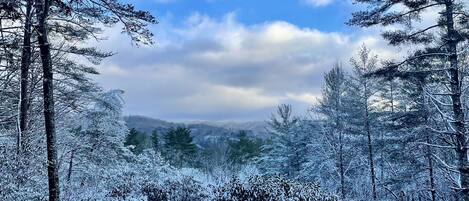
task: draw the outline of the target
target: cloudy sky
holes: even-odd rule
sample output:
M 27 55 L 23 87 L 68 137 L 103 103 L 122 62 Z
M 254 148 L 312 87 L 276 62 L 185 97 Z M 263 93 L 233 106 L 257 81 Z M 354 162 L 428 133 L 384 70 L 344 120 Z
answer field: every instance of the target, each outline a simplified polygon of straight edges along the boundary
M 115 51 L 117 55 L 105 61 L 99 68 L 101 75 L 95 79 L 107 89 L 125 89 L 126 114 L 134 114 L 175 121 L 194 120 L 234 120 L 239 121 L 264 120 L 268 118 L 278 104 L 285 103 L 291 104 L 298 115 L 305 114 L 307 110 L 321 94 L 322 76 L 337 62 L 341 62 L 346 66 L 359 47 L 364 44 L 383 57 L 390 57 L 396 52 L 382 41 L 377 30 L 368 30 L 350 27 L 344 24 L 357 7 L 346 0 L 168 0 L 128 0 L 141 9 L 149 10 L 156 16 L 160 23 L 151 27 L 154 34 L 155 45 L 148 47 L 133 47 L 126 35 L 121 35 L 118 27 L 106 30 L 107 40 L 98 44 L 102 49 Z

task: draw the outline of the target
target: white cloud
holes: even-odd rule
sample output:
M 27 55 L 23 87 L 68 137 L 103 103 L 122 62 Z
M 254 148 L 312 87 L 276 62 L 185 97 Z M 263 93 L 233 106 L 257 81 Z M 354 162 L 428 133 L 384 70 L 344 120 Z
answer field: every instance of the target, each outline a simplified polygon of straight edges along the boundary
M 381 55 L 388 57 L 395 55 L 376 34 L 365 34 L 357 36 L 338 33 L 328 33 L 310 28 L 301 28 L 287 22 L 278 21 L 248 26 L 237 21 L 235 16 L 232 12 L 221 19 L 215 19 L 199 14 L 195 14 L 188 18 L 184 26 L 177 27 L 163 23 L 155 27 L 157 45 L 153 47 L 135 48 L 124 42 L 126 38 L 119 34 L 119 28 L 108 30 L 110 39 L 99 45 L 107 49 L 115 50 L 119 53 L 101 66 L 101 75 L 96 78 L 107 88 L 120 88 L 126 91 L 127 113 L 145 115 L 167 119 L 208 119 L 229 120 L 266 119 L 278 103 L 290 103 L 301 114 L 319 97 L 323 74 L 331 68 L 333 64 L 340 60 L 346 63 L 358 48 L 364 43 Z
M 302 2 L 310 6 L 316 7 L 325 6 L 330 4 L 335 0 L 302 0 Z
M 224 108 L 226 110 L 237 110 L 241 108 L 247 110 L 254 110 L 274 107 L 280 103 L 279 99 L 276 97 L 269 96 L 262 93 L 262 90 L 253 88 L 245 88 L 229 86 L 216 85 L 212 86 L 208 86 L 202 91 L 196 92 L 190 96 L 188 96 L 178 100 L 179 104 L 186 106 L 190 106 L 187 108 L 193 112 L 214 112 L 214 113 L 218 112 L 220 108 Z M 191 105 L 194 106 L 210 106 L 208 107 L 190 107 Z

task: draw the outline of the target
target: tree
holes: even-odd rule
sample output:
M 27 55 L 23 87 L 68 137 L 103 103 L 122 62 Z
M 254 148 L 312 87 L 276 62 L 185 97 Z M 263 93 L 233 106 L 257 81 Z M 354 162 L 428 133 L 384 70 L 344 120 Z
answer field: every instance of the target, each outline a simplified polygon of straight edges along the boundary
M 113 178 L 110 171 L 120 167 L 127 161 L 132 161 L 134 154 L 124 147 L 124 142 L 129 132 L 122 117 L 122 109 L 124 105 L 122 97 L 123 91 L 119 90 L 112 90 L 100 94 L 90 104 L 85 111 L 79 113 L 73 120 L 73 124 L 68 124 L 69 127 L 74 128 L 60 138 L 61 144 L 67 148 L 62 151 L 61 161 L 67 161 L 59 166 L 66 167 L 67 183 L 62 194 L 67 198 L 76 196 L 81 198 L 80 193 L 94 193 L 96 187 Z
M 20 152 L 22 148 L 23 137 L 27 135 L 28 127 L 29 98 L 29 94 L 28 90 L 29 84 L 29 74 L 31 63 L 31 58 L 32 50 L 31 46 L 32 30 L 32 14 L 33 0 L 26 0 L 26 9 L 24 27 L 23 42 L 21 59 L 20 76 L 21 74 L 20 89 L 20 95 L 19 126 L 19 132 L 17 140 L 18 152 Z
M 265 142 L 261 148 L 262 153 L 258 160 L 261 168 L 267 174 L 279 174 L 291 178 L 300 179 L 305 164 L 307 163 L 308 157 L 305 153 L 307 153 L 307 146 L 312 129 L 310 129 L 308 122 L 297 117 L 293 116 L 291 105 L 282 104 L 277 107 L 276 114 L 273 114 L 269 123 L 272 137 Z
M 387 71 L 407 71 L 403 64 L 413 60 L 422 58 L 431 59 L 432 68 L 425 72 L 434 75 L 443 75 L 443 82 L 439 82 L 443 86 L 438 93 L 444 99 L 434 101 L 442 103 L 437 105 L 441 112 L 447 112 L 451 115 L 443 114 L 449 129 L 441 133 L 453 133 L 446 136 L 448 145 L 456 155 L 456 161 L 455 168 L 448 168 L 459 173 L 455 188 L 458 189 L 459 199 L 469 201 L 469 165 L 467 140 L 468 136 L 467 127 L 465 120 L 467 112 L 464 108 L 462 85 L 467 83 L 462 78 L 463 70 L 461 63 L 464 57 L 461 50 L 467 48 L 463 45 L 469 40 L 469 33 L 467 5 L 464 1 L 454 0 L 399 1 L 387 0 L 383 1 L 365 0 L 355 1 L 369 5 L 368 10 L 354 13 L 348 24 L 364 27 L 379 26 L 394 26 L 394 29 L 383 33 L 383 37 L 392 45 L 415 45 L 412 47 L 424 47 L 409 55 L 407 59 L 399 63 L 388 63 Z M 415 25 L 421 20 L 422 14 L 438 11 L 438 18 L 433 20 L 431 25 L 422 27 Z
M 377 200 L 376 179 L 376 174 L 374 158 L 374 147 L 372 125 L 376 120 L 375 116 L 372 114 L 373 110 L 371 100 L 372 96 L 377 92 L 376 87 L 376 83 L 364 75 L 371 72 L 377 68 L 377 56 L 371 54 L 370 50 L 363 46 L 358 53 L 358 59 L 351 58 L 351 62 L 354 72 L 353 82 L 351 82 L 352 90 L 356 93 L 349 93 L 355 104 L 352 102 L 349 113 L 350 114 L 354 113 L 357 117 L 354 123 L 356 129 L 354 132 L 365 135 L 367 139 L 367 145 L 368 165 L 370 173 L 370 178 L 372 198 L 373 200 Z
M 246 164 L 254 158 L 259 156 L 261 149 L 261 144 L 260 140 L 256 139 L 250 139 L 247 135 L 246 131 L 241 131 L 239 132 L 237 140 L 233 140 L 228 141 L 228 150 L 229 160 L 234 164 L 242 165 Z
M 174 165 L 178 167 L 181 167 L 193 164 L 198 149 L 197 146 L 193 143 L 193 139 L 191 135 L 191 131 L 189 129 L 182 127 L 178 127 L 172 129 L 165 135 L 164 154 L 167 159 Z
M 158 132 L 156 129 L 152 131 L 151 139 L 151 143 L 152 147 L 155 152 L 159 152 L 160 151 L 160 147 L 159 140 Z
M 427 96 L 425 92 L 428 85 L 431 80 L 424 74 L 418 73 L 410 77 L 404 76 L 403 78 L 406 84 L 405 90 L 403 90 L 411 106 L 405 111 L 401 112 L 400 116 L 395 118 L 399 127 L 410 133 L 415 133 L 415 135 L 410 137 L 411 139 L 406 141 L 419 142 L 424 143 L 420 153 L 415 151 L 410 153 L 414 154 L 414 158 L 422 158 L 426 160 L 426 164 L 420 164 L 421 167 L 418 167 L 419 163 L 415 163 L 413 169 L 409 168 L 410 170 L 414 170 L 414 174 L 423 173 L 427 173 L 428 175 L 427 185 L 427 189 L 430 194 L 431 201 L 435 201 L 437 199 L 436 192 L 436 182 L 435 169 L 433 155 L 435 152 L 433 146 L 427 146 L 434 143 L 434 133 L 428 128 L 431 126 L 432 122 L 432 110 L 429 103 L 429 96 Z M 417 62 L 413 62 L 414 67 L 412 68 L 418 69 L 425 65 Z
M 345 107 L 346 107 L 347 85 L 346 75 L 341 66 L 338 64 L 324 76 L 325 83 L 322 92 L 322 98 L 316 108 L 317 112 L 324 116 L 324 140 L 328 142 L 323 144 L 330 146 L 330 150 L 333 152 L 331 156 L 335 162 L 337 171 L 339 176 L 340 190 L 340 195 L 342 199 L 345 199 L 347 190 L 346 183 L 346 166 L 348 163 L 349 159 L 346 159 L 346 153 L 351 150 L 345 147 L 351 143 L 347 141 L 345 135 L 346 114 Z
M 53 2 L 49 0 L 35 0 L 37 24 L 35 28 L 38 35 L 38 43 L 42 62 L 43 82 L 44 121 L 47 143 L 49 190 L 49 200 L 59 200 L 59 183 L 57 161 L 56 134 L 55 121 L 54 91 L 53 78 L 53 66 L 51 52 L 51 45 L 49 41 L 48 25 L 49 15 Z M 154 23 L 154 18 L 146 12 L 139 11 L 135 11 L 133 6 L 120 4 L 116 1 L 94 1 L 80 2 L 76 3 L 72 1 L 65 3 L 60 1 L 53 4 L 62 12 L 61 19 L 67 20 L 67 16 L 73 13 L 80 16 L 93 18 L 105 24 L 114 24 L 119 21 L 124 23 L 125 30 L 124 31 L 130 35 L 134 41 L 142 42 L 142 39 L 148 39 L 151 35 L 149 31 L 145 28 L 147 22 Z M 116 17 L 106 15 L 108 12 Z
M 137 129 L 133 128 L 131 129 L 130 129 L 129 133 L 126 137 L 124 144 L 126 146 L 131 146 L 131 149 L 134 154 L 141 154 L 146 147 L 145 148 L 146 140 L 146 134 L 144 133 L 139 132 Z
M 282 104 L 277 107 L 276 114 L 273 114 L 269 123 L 270 131 L 274 137 L 269 138 L 266 142 L 262 147 L 262 154 L 259 159 L 261 165 L 259 166 L 268 174 L 275 174 L 288 175 L 289 171 L 285 169 L 289 168 L 289 164 L 287 164 L 288 157 L 286 157 L 288 150 L 288 146 L 293 146 L 290 143 L 291 135 L 291 131 L 293 127 L 298 122 L 297 118 L 292 116 L 292 112 L 291 105 Z
M 55 118 L 54 95 L 52 62 L 48 31 L 46 20 L 49 16 L 50 4 L 50 0 L 35 0 L 37 21 L 38 41 L 42 63 L 43 77 L 43 91 L 44 115 L 47 150 L 47 163 L 49 187 L 49 200 L 52 201 L 60 200 L 60 192 L 58 172 L 57 159 L 56 137 Z
M 97 108 L 103 98 L 109 98 L 109 96 L 98 97 L 96 101 L 94 96 L 102 91 L 86 76 L 90 74 L 97 74 L 96 70 L 83 64 L 76 62 L 76 57 L 68 57 L 72 55 L 79 55 L 84 57 L 93 64 L 98 64 L 101 59 L 110 56 L 110 53 L 103 53 L 93 48 L 77 46 L 75 44 L 91 38 L 99 39 L 97 35 L 101 30 L 102 25 L 108 26 L 123 22 L 124 32 L 129 34 L 133 42 L 151 44 L 151 34 L 145 26 L 156 21 L 148 12 L 136 10 L 131 4 L 123 4 L 113 0 L 84 1 L 16 0 L 0 1 L 0 27 L 1 37 L 0 64 L 1 68 L 0 77 L 0 84 L 2 89 L 0 93 L 1 115 L 1 127 L 11 131 L 15 126 L 17 131 L 17 151 L 15 173 L 28 180 L 24 183 L 19 179 L 16 185 L 17 192 L 27 194 L 23 190 L 33 191 L 32 183 L 40 187 L 33 190 L 37 192 L 44 192 L 42 179 L 28 179 L 32 178 L 43 178 L 40 166 L 46 161 L 48 172 L 49 200 L 59 200 L 58 171 L 62 157 L 70 155 L 67 180 L 73 179 L 72 171 L 78 163 L 73 163 L 77 158 L 82 159 L 81 152 L 88 152 L 90 157 L 95 155 L 100 148 L 117 145 L 106 140 L 121 132 L 105 132 L 104 125 L 110 127 L 119 125 L 107 115 L 100 112 L 95 111 L 88 114 L 93 126 L 88 127 L 84 126 L 71 132 L 89 141 L 90 147 L 82 147 L 78 149 L 74 143 L 70 152 L 63 153 L 57 148 L 62 148 L 64 140 L 73 137 L 60 135 L 65 130 L 62 123 L 66 122 L 71 125 L 67 118 L 73 117 L 84 110 L 89 111 L 87 107 L 91 100 Z M 43 130 L 44 126 L 46 131 L 46 143 L 47 149 L 43 149 L 43 137 L 36 134 Z M 41 193 L 37 193 L 32 197 L 19 197 L 16 199 L 38 199 Z M 34 152 L 47 151 L 47 160 Z M 98 140 L 103 132 L 109 138 L 101 138 L 102 145 Z M 35 175 L 21 175 L 32 171 L 37 171 Z M 43 116 L 38 114 L 39 110 L 44 112 Z M 30 163 L 26 165 L 22 164 L 24 160 Z M 40 56 L 41 62 L 34 59 Z M 48 40 L 53 35 L 54 40 Z M 40 123 L 44 118 L 44 124 Z M 98 156 L 94 162 L 98 162 Z M 94 118 L 98 116 L 101 120 Z

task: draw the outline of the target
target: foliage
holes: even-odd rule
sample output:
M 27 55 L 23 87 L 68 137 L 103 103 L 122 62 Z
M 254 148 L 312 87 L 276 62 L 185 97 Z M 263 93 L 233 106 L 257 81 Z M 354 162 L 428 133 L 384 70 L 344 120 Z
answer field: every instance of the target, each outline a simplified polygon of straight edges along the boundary
M 260 201 L 283 200 L 293 200 L 304 201 L 308 200 L 315 201 L 333 201 L 338 200 L 336 197 L 328 195 L 320 191 L 318 185 L 314 183 L 303 183 L 278 177 L 263 177 L 255 176 L 249 178 L 243 182 L 236 178 L 233 179 L 216 190 L 215 196 L 214 200 L 221 201 L 227 201 L 231 200 L 236 201 Z
M 134 128 L 130 129 L 129 133 L 126 137 L 124 145 L 127 146 L 131 146 L 130 148 L 134 154 L 141 154 L 146 147 L 145 148 L 146 140 L 146 134 L 140 132 Z
M 193 143 L 193 139 L 190 133 L 192 132 L 188 129 L 183 127 L 179 127 L 170 130 L 164 137 L 165 138 L 164 151 L 163 153 L 166 159 L 172 164 L 178 167 L 189 166 L 187 165 L 193 164 L 198 150 L 197 146 Z
M 241 165 L 246 164 L 256 157 L 260 156 L 261 148 L 261 141 L 258 139 L 250 139 L 247 135 L 246 131 L 240 131 L 238 135 L 238 140 L 228 141 L 228 147 L 229 145 L 228 152 L 228 156 L 230 161 L 234 164 L 236 164 Z

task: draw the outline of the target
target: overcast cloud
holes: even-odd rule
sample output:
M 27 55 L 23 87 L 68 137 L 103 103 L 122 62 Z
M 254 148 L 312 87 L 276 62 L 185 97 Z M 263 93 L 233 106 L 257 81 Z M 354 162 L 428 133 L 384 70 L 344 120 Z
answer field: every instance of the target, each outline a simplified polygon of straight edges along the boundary
M 117 55 L 109 59 L 98 68 L 102 74 L 96 78 L 106 89 L 118 88 L 125 90 L 126 114 L 136 114 L 171 120 L 266 120 L 278 104 L 285 103 L 292 104 L 297 114 L 304 114 L 320 95 L 323 75 L 339 60 L 347 66 L 349 60 L 361 45 L 365 44 L 383 57 L 392 57 L 393 53 L 386 49 L 386 44 L 379 39 L 379 35 L 373 31 L 352 35 L 337 33 L 326 33 L 310 28 L 301 28 L 284 21 L 275 21 L 252 25 L 245 25 L 237 21 L 235 13 L 229 13 L 218 19 L 196 13 L 186 19 L 183 24 L 177 27 L 165 22 L 154 27 L 156 44 L 151 47 L 132 47 L 127 37 L 121 34 L 118 28 L 108 29 L 109 40 L 99 43 L 103 49 L 117 51 Z

